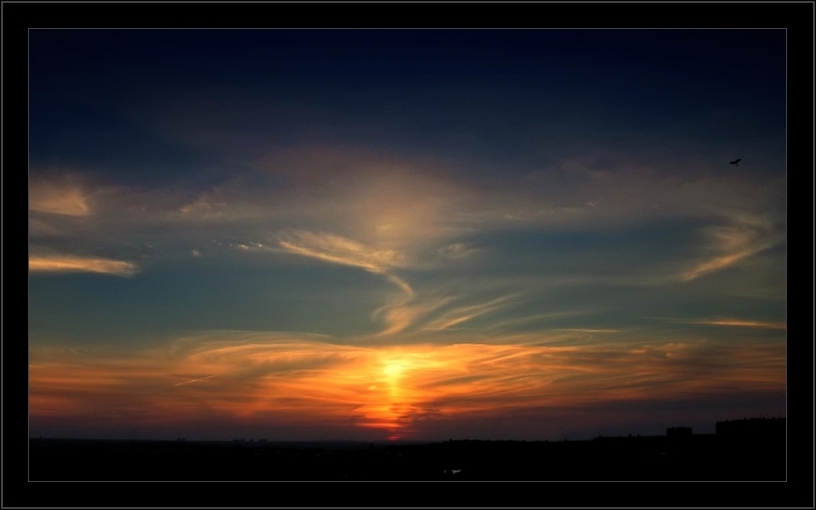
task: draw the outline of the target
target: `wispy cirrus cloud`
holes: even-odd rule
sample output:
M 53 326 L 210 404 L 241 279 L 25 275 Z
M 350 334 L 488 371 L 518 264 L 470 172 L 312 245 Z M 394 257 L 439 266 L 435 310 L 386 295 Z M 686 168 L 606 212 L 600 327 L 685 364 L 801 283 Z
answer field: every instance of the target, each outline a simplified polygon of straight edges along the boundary
M 407 264 L 404 254 L 396 250 L 388 249 L 378 249 L 345 237 L 327 233 L 292 230 L 280 233 L 278 237 L 278 243 L 285 250 L 291 253 L 313 258 L 332 263 L 357 267 L 375 273 L 384 273 L 393 268 L 403 267 Z
M 526 325 L 543 321 L 572 317 L 583 315 L 589 313 L 582 310 L 575 310 L 573 311 L 566 311 L 543 313 L 523 316 L 499 321 L 494 323 L 486 328 L 489 330 L 499 329 L 522 325 Z
M 454 295 L 440 298 L 430 298 L 419 301 L 415 299 L 410 299 L 414 296 L 408 296 L 390 302 L 374 311 L 372 315 L 372 319 L 382 318 L 386 325 L 386 329 L 380 332 L 377 336 L 390 336 L 401 332 L 405 330 L 410 326 L 417 323 L 421 318 L 438 309 L 443 307 L 455 299 Z
M 93 273 L 108 274 L 118 276 L 133 276 L 138 270 L 138 266 L 133 262 L 103 258 L 82 256 L 64 255 L 31 255 L 29 259 L 29 271 L 47 273 Z
M 392 269 L 406 266 L 407 262 L 403 253 L 392 249 L 378 249 L 344 237 L 327 233 L 303 231 L 287 231 L 278 234 L 278 244 L 286 252 L 311 258 L 330 263 L 357 267 L 375 274 L 381 274 L 390 282 L 397 286 L 405 295 L 408 300 L 414 295 L 414 291 L 406 281 L 392 273 Z
M 549 170 L 557 181 L 515 177 L 468 182 L 462 163 L 392 155 L 375 149 L 362 150 L 351 146 L 306 146 L 258 148 L 262 156 L 246 161 L 252 171 L 223 176 L 219 183 L 203 187 L 181 181 L 172 189 L 127 189 L 110 184 L 90 186 L 92 179 L 73 176 L 53 176 L 31 179 L 31 211 L 48 216 L 34 218 L 31 229 L 38 235 L 80 236 L 84 243 L 101 243 L 104 236 L 132 244 L 130 237 L 160 236 L 189 253 L 197 235 L 208 235 L 209 240 L 268 238 L 269 231 L 283 232 L 276 241 L 288 252 L 381 273 L 407 267 L 440 267 L 467 261 L 478 264 L 489 261 L 475 255 L 494 251 L 490 235 L 503 232 L 562 232 L 574 228 L 589 230 L 610 226 L 623 228 L 649 218 L 693 218 L 710 224 L 701 230 L 703 241 L 677 265 L 667 262 L 666 277 L 688 282 L 737 264 L 785 239 L 773 217 L 776 193 L 761 194 L 764 188 L 751 180 L 725 176 L 714 178 L 679 176 L 668 178 L 645 164 L 618 162 L 611 155 L 611 169 L 595 169 L 591 160 L 553 163 L 566 169 L 566 179 Z M 77 218 L 93 217 L 93 230 L 81 225 L 51 222 L 56 215 Z M 89 239 L 89 232 L 99 232 L 98 239 Z
M 415 296 L 415 291 L 405 280 L 395 275 L 392 270 L 409 265 L 403 253 L 392 249 L 378 249 L 348 238 L 328 233 L 289 230 L 278 235 L 278 244 L 285 252 L 315 259 L 329 263 L 356 267 L 375 274 L 379 274 L 402 291 L 401 295 L 390 298 L 388 303 L 374 312 L 372 320 L 381 314 L 388 326 L 379 335 L 390 335 L 402 331 L 420 316 L 443 304 L 409 304 Z
M 770 248 L 784 240 L 784 236 L 775 229 L 771 221 L 761 216 L 743 213 L 732 213 L 727 216 L 728 224 L 706 227 L 702 232 L 705 238 L 705 243 L 702 248 L 704 255 L 688 269 L 682 272 L 679 276 L 681 280 L 687 282 L 712 273 L 731 267 L 752 256 Z
M 738 327 L 785 330 L 788 327 L 785 321 L 764 321 L 750 320 L 735 318 L 707 318 L 705 319 L 670 320 L 670 322 L 685 324 L 708 325 L 715 326 Z
M 498 310 L 508 305 L 511 300 L 517 298 L 521 294 L 512 294 L 497 298 L 487 302 L 474 305 L 460 307 L 447 311 L 442 315 L 424 324 L 422 328 L 423 331 L 441 331 L 471 320 L 475 318 Z

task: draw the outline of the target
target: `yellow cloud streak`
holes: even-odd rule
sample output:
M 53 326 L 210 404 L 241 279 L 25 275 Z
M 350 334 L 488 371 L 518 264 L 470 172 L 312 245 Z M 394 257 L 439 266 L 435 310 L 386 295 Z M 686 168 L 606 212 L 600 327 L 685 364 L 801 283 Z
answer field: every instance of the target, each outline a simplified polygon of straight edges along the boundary
M 443 306 L 453 300 L 453 296 L 429 301 L 422 303 L 409 303 L 409 299 L 404 299 L 395 304 L 388 304 L 378 309 L 372 314 L 372 319 L 382 315 L 388 327 L 377 335 L 380 336 L 389 336 L 403 331 L 408 327 L 416 322 L 423 316 Z
M 516 326 L 542 320 L 563 318 L 577 316 L 587 312 L 581 311 L 567 311 L 565 312 L 559 312 L 543 313 L 509 319 L 497 322 L 487 328 L 490 330 L 498 329 L 512 326 Z
M 712 272 L 714 272 L 728 267 L 743 259 L 761 250 L 756 248 L 718 257 L 699 264 L 691 270 L 686 272 L 681 275 L 682 281 L 690 281 Z
M 279 245 L 289 252 L 337 264 L 359 267 L 368 271 L 378 273 L 384 273 L 387 269 L 404 265 L 404 260 L 402 254 L 395 250 L 387 249 L 377 249 L 344 237 L 331 234 L 300 231 L 296 231 L 288 234 L 281 234 L 282 239 L 279 239 Z
M 88 216 L 90 212 L 86 197 L 81 189 L 77 186 L 62 186 L 51 183 L 43 182 L 38 183 L 32 183 L 29 190 L 29 209 L 36 211 L 73 216 Z
M 777 329 L 782 330 L 787 329 L 786 322 L 760 321 L 754 321 L 731 318 L 724 318 L 720 319 L 708 319 L 681 321 L 684 323 L 706 325 L 742 327 L 751 327 L 767 329 Z
M 512 294 L 514 295 L 504 296 L 485 303 L 465 307 L 461 307 L 446 313 L 440 317 L 428 323 L 423 327 L 423 331 L 441 331 L 483 315 L 490 313 L 507 305 L 506 301 L 518 296 L 518 294 Z
M 132 276 L 137 270 L 137 266 L 131 262 L 100 258 L 83 257 L 63 255 L 53 255 L 51 256 L 33 256 L 29 257 L 29 270 L 35 272 L 86 272 L 108 274 L 123 276 Z

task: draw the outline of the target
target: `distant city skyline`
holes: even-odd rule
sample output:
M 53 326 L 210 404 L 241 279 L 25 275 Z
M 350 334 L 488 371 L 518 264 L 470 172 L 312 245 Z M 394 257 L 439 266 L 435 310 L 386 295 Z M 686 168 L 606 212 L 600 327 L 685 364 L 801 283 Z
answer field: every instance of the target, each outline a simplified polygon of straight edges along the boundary
M 786 36 L 781 30 L 30 30 L 29 34 L 29 428 L 32 436 L 55 437 L 311 440 L 586 439 L 600 435 L 664 434 L 668 427 L 691 427 L 695 433 L 714 433 L 715 422 L 746 417 L 785 417 L 787 305 Z

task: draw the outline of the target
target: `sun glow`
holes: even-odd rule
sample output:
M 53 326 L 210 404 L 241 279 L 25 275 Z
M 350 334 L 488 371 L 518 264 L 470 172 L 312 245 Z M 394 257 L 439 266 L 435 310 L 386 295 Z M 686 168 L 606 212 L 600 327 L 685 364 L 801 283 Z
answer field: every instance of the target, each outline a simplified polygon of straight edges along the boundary
M 380 380 L 374 381 L 371 387 L 377 402 L 367 409 L 368 427 L 385 429 L 390 432 L 389 439 L 397 439 L 401 437 L 407 413 L 419 402 L 423 400 L 423 391 L 412 383 L 414 372 L 428 366 L 428 360 L 421 360 L 418 355 L 399 352 L 383 353 L 379 365 L 380 375 L 375 370 L 371 375 Z
M 370 431 L 372 437 L 395 439 L 419 437 L 430 427 L 465 416 L 484 417 L 524 409 L 563 408 L 594 405 L 599 402 L 627 402 L 656 399 L 656 386 L 669 395 L 722 391 L 723 383 L 767 392 L 785 389 L 785 345 L 765 344 L 724 348 L 690 340 L 665 344 L 642 342 L 617 347 L 479 344 L 419 344 L 395 347 L 346 346 L 283 335 L 224 332 L 221 338 L 181 338 L 170 351 L 154 350 L 126 356 L 111 351 L 92 357 L 58 348 L 33 350 L 29 367 L 30 417 L 42 423 L 71 416 L 81 419 L 104 416 L 107 423 L 153 425 L 199 420 L 203 413 L 214 421 L 262 423 L 297 428 L 307 421 L 326 428 L 349 426 Z M 695 377 L 689 361 L 705 357 L 717 375 L 709 381 Z M 640 384 L 621 384 L 634 377 Z

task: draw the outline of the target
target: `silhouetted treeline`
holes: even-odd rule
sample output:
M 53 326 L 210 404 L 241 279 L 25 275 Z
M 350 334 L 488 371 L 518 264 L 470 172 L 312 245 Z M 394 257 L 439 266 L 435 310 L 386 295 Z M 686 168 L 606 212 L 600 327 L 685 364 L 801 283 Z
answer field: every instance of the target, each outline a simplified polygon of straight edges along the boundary
M 783 423 L 765 426 L 763 435 L 722 433 L 718 434 L 598 438 L 586 441 L 449 441 L 429 444 L 271 443 L 260 442 L 120 441 L 45 439 L 30 439 L 30 480 L 786 480 L 786 444 Z

